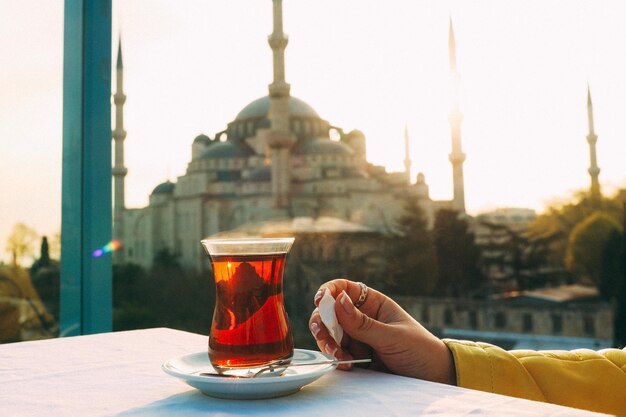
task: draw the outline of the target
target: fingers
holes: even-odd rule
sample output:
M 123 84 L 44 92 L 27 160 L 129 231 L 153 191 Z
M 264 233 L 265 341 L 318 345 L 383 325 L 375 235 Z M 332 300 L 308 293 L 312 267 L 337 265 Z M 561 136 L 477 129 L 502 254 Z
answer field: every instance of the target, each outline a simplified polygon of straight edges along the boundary
M 326 291 L 329 291 L 333 298 L 336 298 L 338 294 L 345 290 L 348 290 L 354 294 L 357 299 L 360 292 L 360 286 L 354 282 L 344 279 L 334 279 L 336 280 L 329 281 L 323 284 L 318 290 L 314 297 L 314 303 L 316 307 L 319 306 L 319 302 Z
M 349 336 L 370 346 L 376 351 L 383 347 L 393 336 L 394 331 L 393 327 L 383 323 L 369 316 L 354 306 L 352 299 L 345 290 L 337 298 L 337 302 L 335 305 L 335 310 L 339 324 L 343 327 L 344 332 L 348 334 Z
M 344 334 L 342 342 L 343 347 L 337 345 L 337 344 L 321 321 L 321 318 L 317 309 L 315 309 L 312 314 L 309 321 L 309 328 L 312 334 L 315 339 L 319 349 L 326 354 L 333 356 L 340 360 L 350 360 L 354 358 L 346 347 L 350 343 L 350 337 Z M 346 370 L 351 368 L 351 365 L 341 365 L 337 368 Z
M 386 296 L 379 292 L 370 288 L 365 301 L 358 310 L 354 305 L 354 300 L 358 300 L 363 288 L 358 283 L 344 279 L 335 279 L 322 285 L 314 297 L 314 304 L 318 306 L 321 299 L 327 291 L 331 296 L 336 299 L 335 310 L 339 323 L 344 328 L 344 339 L 339 347 L 322 323 L 317 307 L 312 314 L 309 323 L 310 329 L 320 350 L 341 360 L 347 360 L 355 358 L 372 357 L 372 347 L 375 352 L 393 332 L 393 328 L 382 323 L 378 319 L 387 322 L 386 318 L 390 314 L 381 307 L 390 305 Z M 349 369 L 350 365 L 338 367 L 341 369 Z
M 323 283 L 318 290 L 314 297 L 314 303 L 317 308 L 321 299 L 326 291 L 330 291 L 330 294 L 336 299 L 344 291 L 348 294 L 353 303 L 358 300 L 362 290 L 361 286 L 356 282 L 345 279 L 337 279 Z M 379 319 L 378 315 L 381 305 L 388 299 L 385 295 L 372 288 L 369 288 L 366 300 L 359 309 L 369 316 L 375 319 Z

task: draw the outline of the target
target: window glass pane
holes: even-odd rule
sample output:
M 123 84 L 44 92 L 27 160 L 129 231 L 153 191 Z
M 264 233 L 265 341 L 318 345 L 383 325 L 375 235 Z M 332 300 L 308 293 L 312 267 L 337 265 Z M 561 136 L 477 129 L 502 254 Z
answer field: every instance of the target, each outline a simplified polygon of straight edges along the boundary
M 561 315 L 559 314 L 552 314 L 551 318 L 552 320 L 552 329 L 554 334 L 558 334 L 562 333 L 563 329 L 563 319 Z
M 533 330 L 533 318 L 531 314 L 523 314 L 522 319 L 522 330 L 525 332 L 532 332 Z
M 58 335 L 61 184 L 62 83 L 63 53 L 63 1 L 28 1 L 4 2 L 0 19 L 0 75 L 2 93 L 0 97 L 0 141 L 2 148 L 0 155 L 0 189 L 4 190 L 0 209 L 0 343 L 54 337 Z
M 580 160 L 565 162 L 571 153 L 586 154 L 585 132 L 580 123 L 587 122 L 586 76 L 574 70 L 565 81 L 561 69 L 574 56 L 591 65 L 592 85 L 621 79 L 599 69 L 624 67 L 606 59 L 612 43 L 585 37 L 575 51 L 596 51 L 597 64 L 579 55 L 564 56 L 545 46 L 582 33 L 579 19 L 568 19 L 567 30 L 515 37 L 516 48 L 501 48 L 506 60 L 491 51 L 503 42 L 501 22 L 517 23 L 504 5 L 485 20 L 480 8 L 462 6 L 452 11 L 437 5 L 401 1 L 394 7 L 373 6 L 374 2 L 283 2 L 285 32 L 291 35 L 284 60 L 292 99 L 301 95 L 288 119 L 298 142 L 291 155 L 281 153 L 280 160 L 291 158 L 292 182 L 271 182 L 283 172 L 268 166 L 272 156 L 264 135 L 272 126 L 267 86 L 272 82 L 277 58 L 266 41 L 273 28 L 271 1 L 242 0 L 240 5 L 224 0 L 187 2 L 183 8 L 176 0 L 114 1 L 112 82 L 113 98 L 115 231 L 123 246 L 115 254 L 115 329 L 163 325 L 207 333 L 211 314 L 214 290 L 208 261 L 198 242 L 204 237 L 281 218 L 311 221 L 327 217 L 351 230 L 365 228 L 372 233 L 358 242 L 350 232 L 338 239 L 332 233 L 299 235 L 289 257 L 285 286 L 302 304 L 292 310 L 304 318 L 310 311 L 310 292 L 327 279 L 344 275 L 395 295 L 447 297 L 452 310 L 432 309 L 433 322 L 485 333 L 496 332 L 534 344 L 536 335 L 547 338 L 547 343 L 572 343 L 564 338 L 590 335 L 591 324 L 571 326 L 581 318 L 563 314 L 573 284 L 586 284 L 564 266 L 568 229 L 531 239 L 527 227 L 539 217 L 539 207 L 549 197 L 563 197 L 574 183 L 543 190 L 543 197 L 526 197 L 557 172 L 578 172 L 579 184 L 587 185 L 587 168 Z M 406 196 L 416 196 L 429 224 L 414 235 L 430 236 L 393 251 L 386 248 L 387 237 L 397 232 Z M 554 8 L 544 9 L 513 2 L 536 27 L 560 14 L 590 16 L 604 36 L 621 27 L 604 19 L 599 8 Z M 434 240 L 439 247 L 429 251 L 414 248 L 431 240 L 436 214 L 459 203 L 447 198 L 464 189 L 451 186 L 450 176 L 475 184 L 467 189 L 467 217 L 443 219 Z M 546 105 L 562 123 L 546 123 L 547 138 L 579 137 L 578 145 L 544 149 L 556 145 L 534 135 L 533 123 L 546 118 Z M 281 213 L 274 210 L 273 191 L 289 183 L 295 202 Z M 523 82 L 525 87 L 513 92 L 497 87 L 501 82 L 492 72 Z M 614 140 L 600 134 L 603 159 L 617 153 Z M 499 181 L 509 201 L 492 201 L 491 181 Z M 607 105 L 607 90 L 622 98 L 618 90 L 599 87 L 598 101 L 616 110 L 618 102 Z M 405 159 L 402 126 L 411 126 L 406 148 L 421 160 Z M 467 154 L 468 176 L 457 175 L 465 155 L 460 146 L 462 137 Z M 328 31 L 311 24 L 311 15 L 326 19 Z M 476 300 L 471 312 L 457 302 L 457 298 Z M 449 164 L 450 139 L 460 147 Z M 559 159 L 568 169 L 553 170 L 555 154 Z M 556 219 L 549 220 L 547 231 L 560 227 Z M 502 300 L 493 314 L 489 303 L 495 299 Z M 448 61 L 458 48 L 454 71 Z M 363 19 L 349 19 L 356 7 Z M 550 318 L 553 302 L 560 318 Z M 531 96 L 538 91 L 548 94 L 539 100 Z M 541 181 L 528 181 L 528 175 L 540 175 Z M 477 204 L 481 187 L 485 204 Z M 461 85 L 450 85 L 450 74 Z M 371 32 L 372 21 L 382 30 Z M 537 80 L 549 83 L 538 89 Z M 494 109 L 484 103 L 500 103 Z M 607 120 L 607 112 L 596 115 Z

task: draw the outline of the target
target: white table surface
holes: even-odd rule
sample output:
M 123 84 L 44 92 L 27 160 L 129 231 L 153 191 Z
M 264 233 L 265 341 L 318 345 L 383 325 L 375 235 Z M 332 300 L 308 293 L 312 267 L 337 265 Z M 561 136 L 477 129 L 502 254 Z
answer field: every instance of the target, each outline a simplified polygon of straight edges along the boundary
M 585 411 L 513 398 L 360 369 L 347 372 L 335 370 L 293 395 L 269 400 L 222 400 L 209 397 L 161 371 L 161 364 L 170 358 L 207 349 L 207 337 L 177 330 L 159 328 L 0 345 L 0 416 L 229 416 L 238 415 L 273 416 L 404 416 L 417 415 L 572 416 L 595 415 Z

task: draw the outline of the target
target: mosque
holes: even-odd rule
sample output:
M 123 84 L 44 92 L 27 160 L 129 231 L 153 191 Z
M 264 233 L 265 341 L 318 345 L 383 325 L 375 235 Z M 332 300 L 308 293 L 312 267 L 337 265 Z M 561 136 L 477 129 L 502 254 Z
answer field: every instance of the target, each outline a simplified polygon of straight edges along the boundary
M 174 182 L 167 181 L 156 186 L 150 195 L 148 207 L 126 208 L 124 198 L 124 181 L 128 171 L 124 164 L 124 142 L 123 107 L 126 97 L 123 91 L 123 68 L 121 43 L 118 48 L 116 74 L 114 145 L 114 238 L 124 243 L 122 249 L 115 253 L 114 263 L 131 262 L 148 267 L 159 250 L 167 249 L 179 256 L 180 264 L 198 270 L 207 267 L 207 259 L 199 243 L 201 239 L 217 234 L 308 235 L 310 244 L 325 245 L 317 236 L 343 236 L 338 250 L 346 250 L 354 244 L 362 256 L 376 244 L 375 237 L 392 231 L 395 220 L 402 212 L 406 195 L 415 195 L 431 223 L 436 210 L 446 206 L 465 214 L 463 178 L 464 154 L 461 147 L 461 114 L 457 100 L 450 112 L 452 147 L 449 157 L 453 170 L 453 200 L 436 202 L 430 198 L 424 175 L 420 173 L 412 182 L 408 132 L 405 128 L 405 172 L 387 173 L 384 168 L 367 162 L 365 135 L 357 130 L 348 132 L 324 119 L 306 102 L 290 95 L 290 86 L 285 79 L 284 52 L 288 42 L 282 23 L 282 0 L 273 0 L 273 31 L 268 39 L 273 55 L 273 80 L 269 87 L 269 94 L 247 104 L 225 128 L 211 136 L 200 134 L 191 142 L 191 159 L 184 174 Z M 450 22 L 449 49 L 452 80 L 458 84 L 454 33 Z M 328 248 L 312 248 L 308 251 L 322 256 Z

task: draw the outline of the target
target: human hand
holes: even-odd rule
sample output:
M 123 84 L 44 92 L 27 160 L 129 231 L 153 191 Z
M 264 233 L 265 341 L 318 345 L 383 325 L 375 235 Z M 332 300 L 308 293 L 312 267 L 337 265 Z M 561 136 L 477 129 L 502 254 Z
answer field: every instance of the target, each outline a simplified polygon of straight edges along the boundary
M 310 318 L 309 326 L 320 350 L 332 355 L 341 360 L 372 358 L 372 368 L 401 375 L 449 384 L 456 384 L 454 361 L 452 354 L 445 344 L 422 326 L 390 298 L 371 288 L 363 305 L 359 308 L 354 307 L 354 300 L 358 299 L 362 289 L 357 283 L 344 279 L 336 279 L 323 284 L 315 295 L 314 302 L 316 308 L 325 292 L 329 291 L 335 300 L 335 311 L 339 324 L 343 327 L 344 335 L 339 347 L 322 322 L 317 308 L 313 312 Z M 339 369 L 349 369 L 351 365 L 340 365 Z

